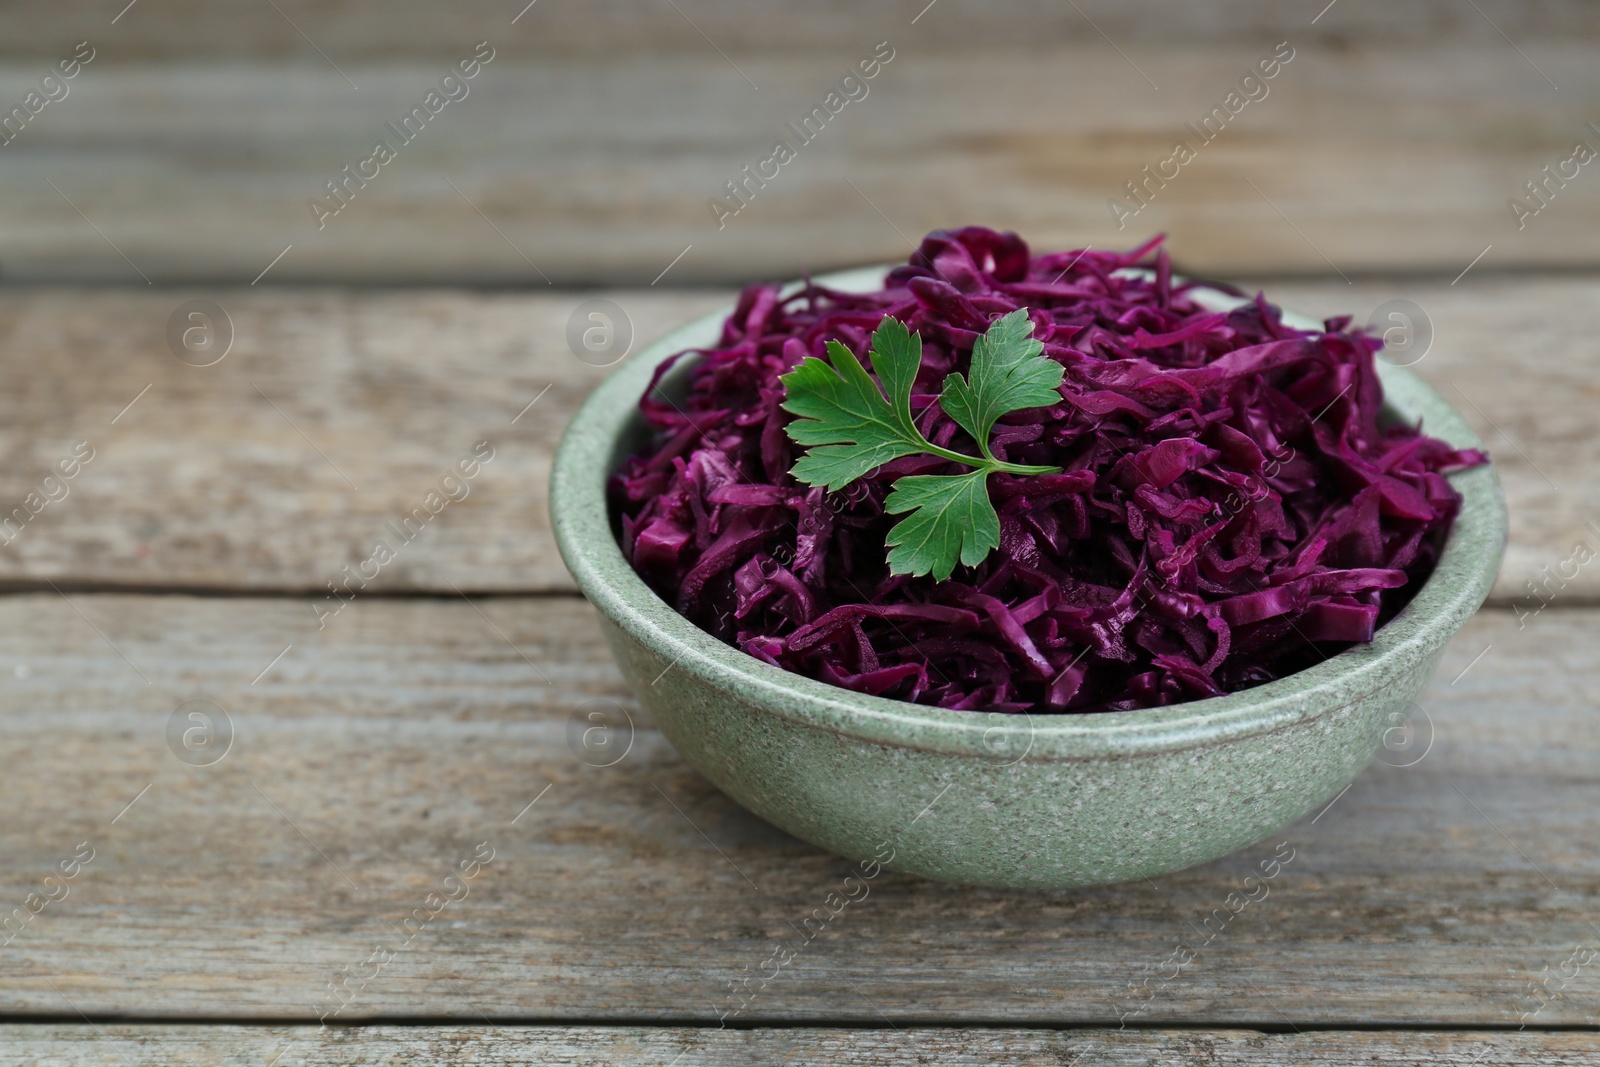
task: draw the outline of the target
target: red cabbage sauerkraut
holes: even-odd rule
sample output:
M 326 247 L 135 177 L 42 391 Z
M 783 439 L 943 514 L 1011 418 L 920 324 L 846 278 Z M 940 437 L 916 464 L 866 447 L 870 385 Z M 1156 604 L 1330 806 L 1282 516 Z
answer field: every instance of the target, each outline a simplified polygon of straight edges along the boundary
M 640 575 L 687 619 L 764 662 L 848 689 L 953 709 L 1041 713 L 1133 709 L 1209 697 L 1266 683 L 1371 637 L 1431 571 L 1461 500 L 1443 475 L 1487 460 L 1401 425 L 1380 424 L 1383 394 L 1374 364 L 1382 343 L 1335 317 L 1319 333 L 1291 328 L 1262 296 L 1228 313 L 1205 310 L 1173 276 L 1159 238 L 1125 254 L 1079 250 L 1033 256 L 1018 235 L 974 227 L 934 233 L 872 293 L 847 293 L 812 284 L 784 298 L 778 285 L 748 286 L 714 347 L 683 352 L 663 363 L 639 405 L 650 446 L 626 461 L 609 486 L 624 552 Z M 884 497 L 901 475 L 962 472 L 931 455 L 899 458 L 835 494 L 799 483 L 788 474 L 802 450 L 787 437 L 781 376 L 836 338 L 864 359 L 871 332 L 890 314 L 921 334 L 924 355 L 912 406 L 925 436 L 944 447 L 973 448 L 936 400 L 944 375 L 967 368 L 974 340 L 999 316 L 1026 306 L 1045 354 L 1066 368 L 1059 405 L 1013 413 L 996 425 L 990 444 L 1000 460 L 1062 467 L 1061 474 L 989 477 L 1003 532 L 1000 550 L 942 582 L 888 573 Z M 688 356 L 687 390 L 669 397 L 658 387 L 669 367 Z

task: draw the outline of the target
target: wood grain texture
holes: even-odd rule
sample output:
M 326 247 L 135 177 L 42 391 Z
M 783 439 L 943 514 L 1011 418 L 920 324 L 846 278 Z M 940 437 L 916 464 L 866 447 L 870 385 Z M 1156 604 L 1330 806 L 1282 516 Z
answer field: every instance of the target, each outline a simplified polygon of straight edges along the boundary
M 0 515 L 9 515 L 80 439 L 97 450 L 62 501 L 51 503 L 0 551 L 0 583 L 318 592 L 371 553 L 374 540 L 410 515 L 456 460 L 484 439 L 497 450 L 464 501 L 449 505 L 374 583 L 373 593 L 541 592 L 573 589 L 550 538 L 545 500 L 551 451 L 580 401 L 606 372 L 574 357 L 566 342 L 567 319 L 591 295 L 612 298 L 633 321 L 637 346 L 732 297 L 714 292 L 619 291 L 551 294 L 221 290 L 112 291 L 41 289 L 0 294 L 0 371 L 12 385 L 0 398 Z M 1547 566 L 1557 579 L 1540 596 L 1553 604 L 1600 599 L 1600 568 L 1561 566 L 1581 540 L 1600 552 L 1600 504 L 1593 494 L 1600 453 L 1589 415 L 1600 396 L 1592 338 L 1600 335 L 1600 279 L 1469 277 L 1457 284 L 1263 282 L 1274 299 L 1316 315 L 1348 313 L 1365 322 L 1382 301 L 1404 297 L 1424 308 L 1435 340 L 1416 370 L 1440 389 L 1482 433 L 1500 467 L 1512 513 L 1512 539 L 1495 602 L 1531 610 L 1541 603 L 1524 586 Z M 215 367 L 192 368 L 172 356 L 163 332 L 175 307 L 205 292 L 228 312 L 235 336 L 233 351 Z
M 0 1067 L 33 1067 L 46 1063 L 74 1067 L 128 1067 L 129 1062 L 184 1067 L 250 1067 L 275 1061 L 287 1067 L 365 1063 L 506 1067 L 581 1064 L 597 1067 L 767 1067 L 782 1064 L 830 1065 L 868 1063 L 884 1067 L 910 1067 L 932 1063 L 971 1067 L 1062 1067 L 1079 1063 L 1101 1067 L 1176 1067 L 1195 1063 L 1216 1067 L 1346 1067 L 1354 1063 L 1377 1062 L 1394 1067 L 1477 1067 L 1561 1067 L 1594 1064 L 1600 1041 L 1591 1033 L 1314 1032 L 1286 1035 L 1241 1031 L 1072 1031 L 900 1029 L 868 1030 L 822 1029 L 727 1031 L 601 1027 L 374 1027 L 318 1032 L 314 1028 L 110 1025 L 102 1027 L 28 1025 L 1 1029 Z
M 520 36 L 460 25 L 436 59 L 299 56 L 230 62 L 196 44 L 179 57 L 137 60 L 96 34 L 97 58 L 0 153 L 7 194 L 0 208 L 0 277 L 14 281 L 248 283 L 277 259 L 265 282 L 645 285 L 668 267 L 670 282 L 732 284 L 902 256 L 925 230 L 974 223 L 1015 229 L 1044 246 L 1130 247 L 1156 231 L 1169 232 L 1178 259 L 1195 270 L 1318 273 L 1425 272 L 1451 279 L 1492 243 L 1479 269 L 1597 265 L 1591 233 L 1600 221 L 1600 187 L 1586 168 L 1520 229 L 1507 203 L 1594 133 L 1600 76 L 1583 32 L 1512 43 L 1494 33 L 1352 40 L 1308 26 L 1285 32 L 1296 58 L 1208 144 L 1189 132 L 1281 38 L 1107 42 L 1068 7 L 1053 17 L 1071 28 L 1057 37 L 974 26 L 958 5 L 939 5 L 916 25 L 884 9 L 789 40 L 811 10 L 700 23 L 714 41 L 721 26 L 760 26 L 762 46 L 711 46 L 667 7 L 678 42 L 655 51 L 610 50 L 603 27 L 585 49 L 541 51 L 537 29 Z M 332 217 L 320 221 L 307 205 L 434 87 L 453 60 L 487 37 L 497 58 Z M 894 60 L 807 145 L 786 132 L 884 39 L 896 50 Z M 799 153 L 735 217 L 719 220 L 707 204 L 782 139 Z M 1121 228 L 1107 203 L 1171 153 L 1181 136 L 1198 154 Z M 0 105 L 20 102 L 48 67 L 44 60 L 0 61 Z M 955 13 L 957 44 L 924 38 L 925 28 Z M 549 13 L 536 6 L 517 30 Z
M 574 357 L 564 338 L 568 317 L 592 293 L 536 297 L 428 292 L 209 292 L 233 324 L 234 349 L 218 364 L 200 369 L 173 357 L 164 332 L 173 311 L 198 293 L 41 291 L 0 295 L 0 353 L 9 387 L 0 401 L 0 515 L 9 516 L 81 439 L 96 451 L 60 501 L 49 503 L 0 550 L 4 577 L 84 583 L 319 591 L 387 540 L 480 440 L 496 451 L 460 502 L 448 505 L 373 583 L 370 592 L 571 588 L 548 532 L 546 485 L 553 447 L 579 401 L 605 373 Z M 616 293 L 641 336 L 653 336 L 724 299 L 717 294 L 674 294 Z
M 44 906 L 4 948 L 0 1013 L 312 1021 L 335 1006 L 328 983 L 353 975 L 338 1022 L 398 1016 L 515 1021 L 609 1020 L 712 1024 L 737 1004 L 730 990 L 762 967 L 847 873 L 844 864 L 746 814 L 687 767 L 621 689 L 589 607 L 574 598 L 500 598 L 477 602 L 356 600 L 320 632 L 305 605 L 291 600 L 47 594 L 0 598 L 0 777 L 11 805 L 0 827 L 0 913 L 21 907 L 81 841 L 96 850 L 63 899 Z M 1379 1024 L 1595 1026 L 1596 963 L 1557 978 L 1575 952 L 1600 947 L 1600 860 L 1592 848 L 1600 739 L 1589 722 L 1599 611 L 1566 611 L 1522 632 L 1508 612 L 1481 613 L 1451 646 L 1415 725 L 1329 809 L 1284 832 L 1296 853 L 1264 898 L 1208 939 L 1202 924 L 1275 842 L 1163 879 L 1107 888 L 1034 893 L 947 887 L 888 872 L 799 952 L 736 1018 L 745 1024 L 1108 1024 L 1246 1026 Z M 236 739 L 214 766 L 180 762 L 165 733 L 175 710 L 196 699 L 226 710 Z M 634 723 L 624 759 L 602 769 L 578 760 L 572 722 L 605 709 Z M 442 907 L 428 898 L 482 842 L 495 851 L 462 900 Z M 1160 966 L 1183 943 L 1198 955 L 1165 983 Z M 1529 983 L 1551 980 L 1541 1007 Z

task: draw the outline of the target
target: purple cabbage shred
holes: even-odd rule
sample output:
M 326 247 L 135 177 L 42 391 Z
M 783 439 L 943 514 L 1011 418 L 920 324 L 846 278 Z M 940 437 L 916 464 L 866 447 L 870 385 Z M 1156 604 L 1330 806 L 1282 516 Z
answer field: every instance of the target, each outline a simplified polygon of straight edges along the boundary
M 774 284 L 747 287 L 713 348 L 689 350 L 665 362 L 639 405 L 651 443 L 610 481 L 625 556 L 657 593 L 704 630 L 770 664 L 848 689 L 953 709 L 1041 713 L 1137 709 L 1220 695 L 1280 678 L 1374 635 L 1431 571 L 1461 501 L 1443 475 L 1487 460 L 1401 425 L 1379 424 L 1383 396 L 1374 361 L 1382 343 L 1335 317 L 1318 333 L 1288 327 L 1263 296 L 1229 314 L 1205 311 L 1173 277 L 1160 237 L 1126 254 L 1078 250 L 1035 256 L 1017 235 L 973 227 L 932 233 L 875 293 L 847 293 L 812 284 L 785 298 Z M 1046 476 L 991 475 L 988 485 L 1002 525 L 1002 548 L 943 582 L 888 574 L 884 498 L 897 477 L 965 470 L 929 455 L 899 458 L 836 494 L 796 482 L 788 473 L 801 451 L 786 435 L 781 376 L 837 338 L 865 360 L 869 336 L 887 313 L 922 335 L 924 357 L 912 408 L 930 441 L 972 453 L 975 446 L 936 403 L 945 374 L 967 369 L 974 340 L 997 317 L 1026 306 L 1046 355 L 1066 367 L 1059 405 L 1014 413 L 997 424 L 990 442 L 998 459 L 1063 468 Z M 656 386 L 682 357 L 694 359 L 683 395 L 668 398 Z

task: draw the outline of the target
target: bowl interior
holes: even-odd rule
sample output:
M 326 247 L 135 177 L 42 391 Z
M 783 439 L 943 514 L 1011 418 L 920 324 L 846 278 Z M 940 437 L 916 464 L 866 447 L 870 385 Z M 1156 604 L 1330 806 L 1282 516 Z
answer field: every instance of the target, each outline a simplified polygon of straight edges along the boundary
M 1280 728 L 1325 713 L 1379 687 L 1429 658 L 1481 605 L 1497 572 L 1506 537 L 1507 513 L 1492 464 L 1453 474 L 1449 479 L 1463 496 L 1462 507 L 1434 571 L 1408 604 L 1364 646 L 1355 646 L 1293 675 L 1241 692 L 1159 708 L 1130 711 L 1038 715 L 953 711 L 857 693 L 776 668 L 723 643 L 673 610 L 631 569 L 613 533 L 605 496 L 605 479 L 646 442 L 636 405 L 658 364 L 678 351 L 714 345 L 729 306 L 687 324 L 626 359 L 580 408 L 558 449 L 551 480 L 551 515 L 560 550 L 584 594 L 623 631 L 678 669 L 767 704 L 775 713 L 863 740 L 960 755 L 1026 754 L 1032 759 L 1079 759 L 1167 751 Z M 1384 417 L 1422 422 L 1428 432 L 1459 448 L 1482 448 L 1479 438 L 1445 400 L 1410 371 L 1378 361 L 1386 396 Z M 879 288 L 886 266 L 821 275 L 816 282 L 846 291 Z M 1222 311 L 1249 301 L 1217 290 L 1195 291 L 1197 302 Z M 660 384 L 668 395 L 682 388 L 693 361 L 685 359 Z M 1285 321 L 1300 328 L 1321 329 L 1320 323 L 1286 312 Z

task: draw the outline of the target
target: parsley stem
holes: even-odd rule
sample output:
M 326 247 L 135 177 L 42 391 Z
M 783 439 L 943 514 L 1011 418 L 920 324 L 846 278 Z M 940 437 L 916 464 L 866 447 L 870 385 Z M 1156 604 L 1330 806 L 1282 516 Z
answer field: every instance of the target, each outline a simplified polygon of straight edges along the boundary
M 1062 468 L 1055 466 L 1023 465 L 997 460 L 992 457 L 977 457 L 947 449 L 934 444 L 918 433 L 922 440 L 922 447 L 925 452 L 953 462 L 957 462 L 971 467 L 988 471 L 1020 475 L 1038 475 L 1059 473 Z
M 1063 470 L 1059 466 L 1025 465 L 994 461 L 991 469 L 998 472 L 1020 475 L 1041 475 L 1059 473 Z

